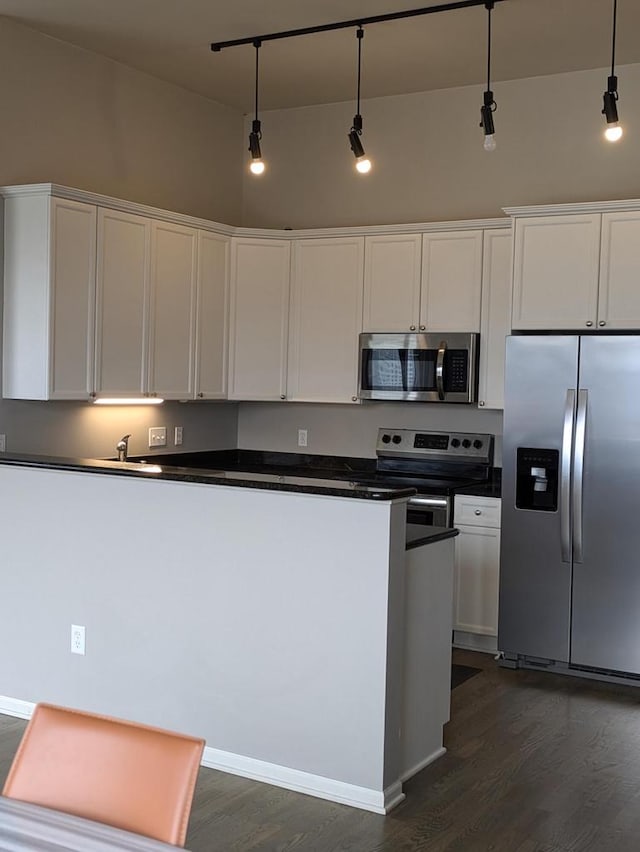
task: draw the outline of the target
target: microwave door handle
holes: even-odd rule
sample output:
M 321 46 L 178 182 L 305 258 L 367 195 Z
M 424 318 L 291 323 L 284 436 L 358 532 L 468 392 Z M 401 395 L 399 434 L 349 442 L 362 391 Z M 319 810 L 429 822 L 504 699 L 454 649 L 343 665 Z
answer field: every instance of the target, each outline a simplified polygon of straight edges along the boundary
M 575 405 L 575 392 L 572 388 L 566 391 L 566 397 L 562 438 L 561 463 L 560 494 L 561 561 L 565 563 L 570 562 L 571 552 L 571 458 L 573 446 L 574 417 Z
M 444 361 L 446 349 L 446 341 L 441 341 L 438 350 L 436 362 L 436 386 L 439 400 L 445 400 L 444 383 Z

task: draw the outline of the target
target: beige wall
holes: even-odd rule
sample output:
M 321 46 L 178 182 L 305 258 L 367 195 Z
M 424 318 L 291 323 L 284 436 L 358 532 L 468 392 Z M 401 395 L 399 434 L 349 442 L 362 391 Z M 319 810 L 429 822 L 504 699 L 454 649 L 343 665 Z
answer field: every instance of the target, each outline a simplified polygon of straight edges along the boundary
M 233 224 L 240 221 L 242 116 L 214 103 L 99 56 L 0 19 L 2 130 L 0 134 L 0 184 L 54 182 Z M 236 446 L 237 410 L 233 404 L 166 404 L 157 408 L 97 408 L 87 403 L 46 403 L 0 400 L 0 433 L 5 434 L 8 451 L 78 456 L 112 456 L 117 439 L 131 432 L 130 452 L 147 453 L 148 427 L 167 425 L 171 451 L 174 425 L 184 426 L 184 449 L 189 450 Z
M 356 457 L 374 458 L 378 427 L 413 428 L 435 431 L 442 430 L 478 432 L 496 435 L 496 464 L 501 465 L 502 412 L 481 410 L 471 406 L 410 403 L 371 403 L 355 405 L 330 405 L 294 403 L 244 403 L 239 406 L 238 423 L 238 446 L 243 449 L 269 450 L 276 452 L 308 452 L 314 454 L 341 455 Z M 308 429 L 308 449 L 299 449 L 297 445 L 297 429 Z
M 501 216 L 503 206 L 640 197 L 640 112 L 640 64 L 619 67 L 620 115 L 627 132 L 618 146 L 603 141 L 602 94 L 606 86 L 607 69 L 557 75 L 495 84 L 497 150 L 490 154 L 483 150 L 479 118 L 483 86 L 478 86 L 367 100 L 360 105 L 364 123 L 363 144 L 374 162 L 374 169 L 366 178 L 356 174 L 346 136 L 354 114 L 354 102 L 263 113 L 262 149 L 269 168 L 261 178 L 252 178 L 245 169 L 243 223 L 247 226 L 298 228 L 449 220 Z
M 7 184 L 54 182 L 231 224 L 239 223 L 241 202 L 242 116 L 234 111 L 105 58 L 35 32 L 0 18 L 2 132 L 0 136 L 0 183 Z

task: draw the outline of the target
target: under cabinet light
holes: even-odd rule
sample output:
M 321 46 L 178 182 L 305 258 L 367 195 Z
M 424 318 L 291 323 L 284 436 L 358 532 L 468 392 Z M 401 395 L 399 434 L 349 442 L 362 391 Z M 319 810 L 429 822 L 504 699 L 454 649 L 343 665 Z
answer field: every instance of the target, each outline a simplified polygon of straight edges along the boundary
M 159 397 L 128 397 L 124 398 L 108 397 L 96 397 L 91 401 L 96 405 L 158 405 L 164 403 L 164 399 Z

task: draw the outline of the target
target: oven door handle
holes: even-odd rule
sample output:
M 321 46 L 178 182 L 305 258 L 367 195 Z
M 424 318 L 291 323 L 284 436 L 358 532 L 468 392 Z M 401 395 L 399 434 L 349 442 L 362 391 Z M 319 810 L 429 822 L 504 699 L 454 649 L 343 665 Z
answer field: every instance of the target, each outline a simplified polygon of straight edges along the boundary
M 448 502 L 447 498 L 431 497 L 410 497 L 407 503 L 411 506 L 437 508 L 448 508 Z
M 439 345 L 436 362 L 436 368 L 435 372 L 437 393 L 438 393 L 438 399 L 442 401 L 445 399 L 444 384 L 444 360 L 447 346 L 446 341 L 441 341 Z

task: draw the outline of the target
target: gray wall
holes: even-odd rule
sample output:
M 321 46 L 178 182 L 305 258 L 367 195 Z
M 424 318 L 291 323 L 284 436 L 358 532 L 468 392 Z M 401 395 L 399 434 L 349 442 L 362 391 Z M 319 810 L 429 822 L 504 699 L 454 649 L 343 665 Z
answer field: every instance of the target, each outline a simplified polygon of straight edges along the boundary
M 242 116 L 231 110 L 92 53 L 45 36 L 0 18 L 0 53 L 3 59 L 0 81 L 0 101 L 3 105 L 0 139 L 0 184 L 55 182 L 232 224 L 240 222 L 241 196 Z M 174 424 L 184 426 L 184 449 L 231 447 L 236 443 L 236 406 L 229 404 L 169 404 L 153 409 L 132 408 L 98 409 L 86 403 L 43 403 L 0 400 L 0 433 L 7 435 L 7 451 L 80 456 L 113 456 L 115 443 L 124 433 L 133 432 L 130 447 L 133 453 L 147 452 L 147 427 L 167 425 L 171 441 Z
M 495 84 L 497 151 L 484 152 L 479 117 L 483 86 L 477 86 L 366 100 L 360 105 L 364 123 L 363 143 L 375 166 L 366 178 L 356 174 L 346 136 L 354 114 L 354 102 L 266 112 L 262 116 L 262 149 L 269 168 L 258 180 L 245 173 L 243 223 L 248 226 L 295 228 L 433 221 L 500 216 L 504 206 L 639 197 L 640 193 L 640 111 L 640 64 L 619 67 L 620 116 L 627 132 L 618 145 L 603 140 L 602 94 L 606 86 L 607 69 L 562 74 Z
M 496 464 L 501 465 L 502 411 L 482 411 L 472 406 L 410 403 L 378 403 L 372 402 L 359 405 L 331 405 L 292 403 L 243 403 L 239 405 L 238 426 L 238 447 L 245 449 L 262 449 L 280 452 L 301 452 L 374 458 L 378 427 L 415 428 L 430 430 L 451 430 L 479 432 L 497 435 L 496 452 Z M 300 450 L 297 446 L 297 432 L 299 428 L 308 429 L 308 449 Z

